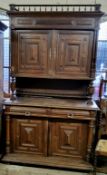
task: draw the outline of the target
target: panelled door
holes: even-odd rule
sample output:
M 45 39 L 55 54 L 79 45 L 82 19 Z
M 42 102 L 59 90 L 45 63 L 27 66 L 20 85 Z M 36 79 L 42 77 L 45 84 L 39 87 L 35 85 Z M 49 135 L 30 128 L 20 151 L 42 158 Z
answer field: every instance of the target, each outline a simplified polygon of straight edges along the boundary
M 50 124 L 50 147 L 49 154 L 52 156 L 57 156 L 72 157 L 80 159 L 85 159 L 86 157 L 87 148 L 88 134 L 88 126 L 87 122 L 81 123 L 83 122 L 76 121 L 66 122 L 68 121 L 61 122 L 63 121 L 51 121 Z
M 13 69 L 15 73 L 16 74 L 24 76 L 32 76 L 36 77 L 41 76 L 46 76 L 48 73 L 48 68 L 49 54 L 49 50 L 47 50 L 51 47 L 50 38 L 50 34 L 48 31 L 38 30 L 14 30 L 12 33 L 12 63 Z
M 24 119 L 14 118 L 14 116 L 11 120 L 11 132 L 12 136 L 11 151 L 15 153 L 30 153 L 40 155 L 47 155 L 47 122 L 46 120 L 34 119 Z
M 57 38 L 56 45 L 57 46 L 56 49 L 55 66 L 55 70 L 56 76 L 60 77 L 71 78 L 71 79 L 74 78 L 78 77 L 79 78 L 89 78 L 90 76 L 90 71 L 92 55 L 93 36 L 93 32 L 87 31 L 70 31 L 64 30 L 66 31 L 60 30 L 62 31 L 56 31 Z
M 88 147 L 87 147 L 89 139 L 89 122 L 87 121 L 79 120 L 75 119 L 71 120 L 61 119 L 45 119 L 36 117 L 33 119 L 29 119 L 31 118 L 25 119 L 22 115 L 21 117 L 17 116 L 13 115 L 15 116 L 11 116 L 10 123 L 10 127 L 9 131 L 10 135 L 9 137 L 11 138 L 9 142 L 10 146 L 9 151 L 10 149 L 10 153 L 14 153 L 31 154 L 43 156 L 48 156 L 57 157 L 55 156 L 62 157 L 68 157 L 80 159 L 84 159 L 85 160 L 87 155 L 87 151 Z M 8 145 L 8 141 L 7 139 L 7 143 Z

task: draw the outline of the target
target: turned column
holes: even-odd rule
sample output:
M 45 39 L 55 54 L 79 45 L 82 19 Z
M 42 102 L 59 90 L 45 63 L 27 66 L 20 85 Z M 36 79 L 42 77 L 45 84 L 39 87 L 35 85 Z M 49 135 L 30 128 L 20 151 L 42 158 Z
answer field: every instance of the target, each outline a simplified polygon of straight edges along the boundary
M 15 100 L 16 98 L 16 79 L 14 73 L 14 67 L 12 65 L 10 73 L 11 78 L 10 76 L 10 81 L 11 95 L 11 100 Z
M 92 151 L 92 146 L 93 140 L 95 133 L 95 120 L 96 112 L 91 112 L 90 114 L 92 118 L 93 119 L 89 121 L 89 131 L 88 138 L 87 151 L 87 155 L 86 158 L 88 162 L 90 160 L 90 156 Z

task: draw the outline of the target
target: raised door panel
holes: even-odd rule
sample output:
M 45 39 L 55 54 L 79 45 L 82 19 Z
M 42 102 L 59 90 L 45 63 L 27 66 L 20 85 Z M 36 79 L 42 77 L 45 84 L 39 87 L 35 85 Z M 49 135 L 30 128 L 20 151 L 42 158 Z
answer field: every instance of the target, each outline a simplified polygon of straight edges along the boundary
M 44 155 L 46 154 L 46 150 L 47 144 L 45 140 L 47 138 L 46 127 L 46 121 L 38 120 L 33 120 L 27 119 L 29 120 L 23 119 L 14 119 L 16 118 L 12 119 L 12 143 L 11 141 L 12 152 L 32 153 L 35 154 Z
M 48 69 L 49 52 L 50 42 L 50 33 L 47 31 L 40 31 L 42 30 L 36 31 L 30 31 L 24 30 L 26 31 L 13 31 L 12 34 L 12 41 L 13 39 L 12 46 L 12 65 L 14 68 L 14 72 L 19 75 L 27 76 L 31 76 L 38 77 L 45 76 L 49 73 L 47 73 Z
M 72 157 L 81 159 L 85 159 L 86 157 L 87 144 L 88 132 L 88 127 L 87 123 L 83 122 L 84 123 L 78 122 L 51 122 L 50 125 L 50 155 L 53 156 L 57 156 Z
M 92 52 L 93 36 L 93 32 L 83 31 L 58 31 L 57 34 L 57 46 L 55 64 L 55 70 L 56 76 L 57 76 L 74 79 L 75 78 L 90 78 L 91 74 L 91 68 Z

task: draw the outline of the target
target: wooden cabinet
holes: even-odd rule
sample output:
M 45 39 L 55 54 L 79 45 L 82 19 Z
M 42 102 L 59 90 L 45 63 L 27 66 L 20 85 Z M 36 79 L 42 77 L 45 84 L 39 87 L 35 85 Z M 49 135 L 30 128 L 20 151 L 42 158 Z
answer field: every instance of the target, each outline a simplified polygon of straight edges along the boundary
M 90 160 L 90 156 L 92 149 L 92 144 L 94 136 L 95 123 L 95 119 L 97 112 L 98 107 L 94 104 L 87 110 L 88 105 L 83 101 L 78 101 L 78 105 L 82 104 L 81 109 L 78 109 L 78 106 L 75 106 L 75 101 L 69 100 L 62 100 L 47 98 L 25 99 L 21 98 L 15 102 L 15 105 L 11 105 L 11 101 L 7 101 L 5 112 L 6 130 L 6 154 L 3 159 L 4 161 L 15 162 L 28 163 L 43 165 L 53 166 L 58 167 L 63 166 L 67 168 L 68 166 L 68 161 L 71 168 L 81 166 L 81 169 L 87 168 L 90 169 L 90 165 L 86 163 Z M 35 105 L 29 104 L 31 100 Z M 75 160 L 76 164 L 71 161 Z M 24 101 L 24 100 L 26 101 L 26 106 Z
M 4 136 L 5 140 L 4 145 L 6 145 L 3 159 L 2 160 L 7 162 L 24 163 L 54 167 L 93 171 L 93 167 L 90 163 L 94 154 L 94 144 L 95 128 L 97 112 L 99 109 L 91 97 L 93 93 L 92 81 L 94 80 L 95 71 L 97 35 L 99 26 L 99 19 L 103 14 L 100 10 L 100 5 L 89 5 L 77 6 L 79 5 L 56 6 L 40 5 L 40 12 L 36 6 L 29 5 L 29 10 L 27 5 L 10 5 L 11 9 L 8 13 L 10 17 L 11 31 L 11 85 L 10 85 L 12 94 L 11 99 L 4 102 L 4 124 L 5 132 Z
M 91 78 L 91 74 L 90 72 L 92 56 L 93 38 L 93 32 L 91 31 L 83 31 L 55 30 L 47 31 L 43 30 L 16 30 L 12 32 L 12 65 L 17 76 L 25 76 L 25 77 L 29 76 L 34 77 L 65 78 L 71 79 L 78 78 Z M 16 59 L 13 58 L 18 58 Z

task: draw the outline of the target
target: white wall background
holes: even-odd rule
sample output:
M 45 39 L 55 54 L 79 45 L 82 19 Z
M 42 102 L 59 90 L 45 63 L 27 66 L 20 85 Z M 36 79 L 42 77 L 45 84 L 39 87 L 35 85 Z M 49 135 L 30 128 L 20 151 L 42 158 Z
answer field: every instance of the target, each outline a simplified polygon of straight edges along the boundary
M 94 4 L 95 2 L 101 4 L 102 6 L 101 10 L 107 13 L 107 0 L 0 0 L 0 7 L 4 8 L 9 9 L 9 4 L 13 4 L 11 3 L 16 4 Z
M 99 36 L 99 40 L 107 40 L 107 22 L 102 23 L 100 25 Z

